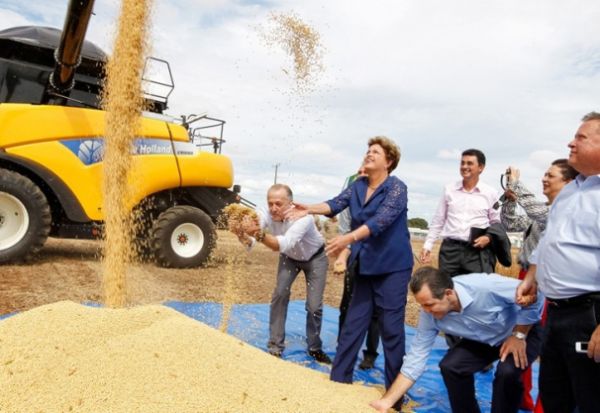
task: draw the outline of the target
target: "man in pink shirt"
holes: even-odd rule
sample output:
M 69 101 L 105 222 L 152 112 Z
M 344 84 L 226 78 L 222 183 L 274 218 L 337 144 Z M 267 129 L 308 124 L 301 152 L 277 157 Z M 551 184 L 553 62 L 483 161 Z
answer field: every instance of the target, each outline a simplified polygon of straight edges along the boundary
M 452 277 L 458 275 L 470 273 L 494 273 L 496 258 L 490 247 L 491 236 L 483 232 L 491 225 L 500 223 L 499 212 L 493 207 L 499 198 L 499 192 L 492 187 L 480 181 L 479 177 L 485 168 L 486 156 L 478 149 L 468 149 L 462 153 L 460 169 L 462 181 L 451 183 L 445 186 L 443 196 L 431 223 L 430 228 L 421 253 L 420 259 L 423 264 L 431 263 L 431 252 L 434 242 L 441 236 L 443 240 L 439 255 L 439 267 L 441 271 Z

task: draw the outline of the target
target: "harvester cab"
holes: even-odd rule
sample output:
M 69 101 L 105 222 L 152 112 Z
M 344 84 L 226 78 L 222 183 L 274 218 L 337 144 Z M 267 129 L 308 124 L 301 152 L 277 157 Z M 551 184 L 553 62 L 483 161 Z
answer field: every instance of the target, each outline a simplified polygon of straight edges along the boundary
M 105 77 L 104 68 L 108 55 L 84 37 L 93 7 L 93 1 L 71 0 L 62 31 L 44 27 L 20 27 L 0 31 L 0 263 L 27 260 L 42 247 L 48 236 L 68 238 L 99 238 L 103 230 L 102 191 L 103 151 L 105 128 L 105 113 L 101 108 L 100 98 Z M 216 238 L 216 225 L 222 208 L 232 202 L 239 202 L 239 186 L 233 186 L 233 168 L 230 159 L 222 154 L 224 122 L 204 114 L 172 118 L 164 115 L 174 84 L 169 63 L 158 59 L 149 59 L 142 83 L 146 105 L 138 134 L 132 143 L 132 176 L 142 177 L 134 182 L 132 213 L 139 219 L 135 236 L 136 242 L 145 255 L 153 256 L 159 264 L 168 267 L 195 267 L 205 262 L 214 246 Z M 159 77 L 152 76 L 158 66 Z M 211 138 L 206 131 L 216 130 Z

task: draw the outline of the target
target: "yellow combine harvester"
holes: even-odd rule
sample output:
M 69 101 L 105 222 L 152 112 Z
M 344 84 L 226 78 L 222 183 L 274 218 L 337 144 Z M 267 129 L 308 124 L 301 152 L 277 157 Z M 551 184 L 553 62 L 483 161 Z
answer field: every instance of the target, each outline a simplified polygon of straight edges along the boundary
M 62 33 L 56 29 L 36 27 L 18 27 L 0 32 L 0 263 L 26 260 L 42 247 L 48 236 L 91 239 L 101 237 L 103 228 L 102 187 L 105 112 L 98 109 L 106 57 L 102 51 L 84 39 L 94 1 L 71 0 Z M 172 79 L 168 82 L 143 79 L 152 91 L 146 94 L 146 103 L 153 113 L 146 113 L 132 147 L 132 209 L 140 219 L 135 240 L 164 267 L 196 267 L 207 259 L 215 243 L 215 225 L 223 206 L 240 201 L 238 186 L 232 192 L 233 168 L 230 159 L 221 154 L 223 121 L 205 116 L 192 116 L 175 119 L 163 115 L 172 86 Z M 219 137 L 207 138 L 203 136 L 207 128 L 218 131 Z M 156 95 L 157 87 L 169 92 Z

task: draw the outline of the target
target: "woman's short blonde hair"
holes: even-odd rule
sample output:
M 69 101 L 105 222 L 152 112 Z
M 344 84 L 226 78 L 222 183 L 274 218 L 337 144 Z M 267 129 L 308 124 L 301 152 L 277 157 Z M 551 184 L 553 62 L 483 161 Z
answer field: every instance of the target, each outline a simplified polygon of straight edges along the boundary
M 387 160 L 392 162 L 388 168 L 388 173 L 391 173 L 397 166 L 400 160 L 401 155 L 399 147 L 390 139 L 384 136 L 376 136 L 368 140 L 368 145 L 369 147 L 375 144 L 381 146 L 384 151 Z

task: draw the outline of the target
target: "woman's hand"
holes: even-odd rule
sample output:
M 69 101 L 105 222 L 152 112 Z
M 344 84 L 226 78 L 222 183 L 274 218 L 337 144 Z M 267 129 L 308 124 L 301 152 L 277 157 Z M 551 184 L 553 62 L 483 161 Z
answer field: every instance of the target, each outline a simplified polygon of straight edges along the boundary
M 309 214 L 309 210 L 307 205 L 305 204 L 294 203 L 285 211 L 284 215 L 284 219 L 292 221 L 299 219 Z
M 325 249 L 327 256 L 338 256 L 344 249 L 348 247 L 348 245 L 352 243 L 353 239 L 352 235 L 347 234 L 343 235 L 337 236 L 328 241 Z

